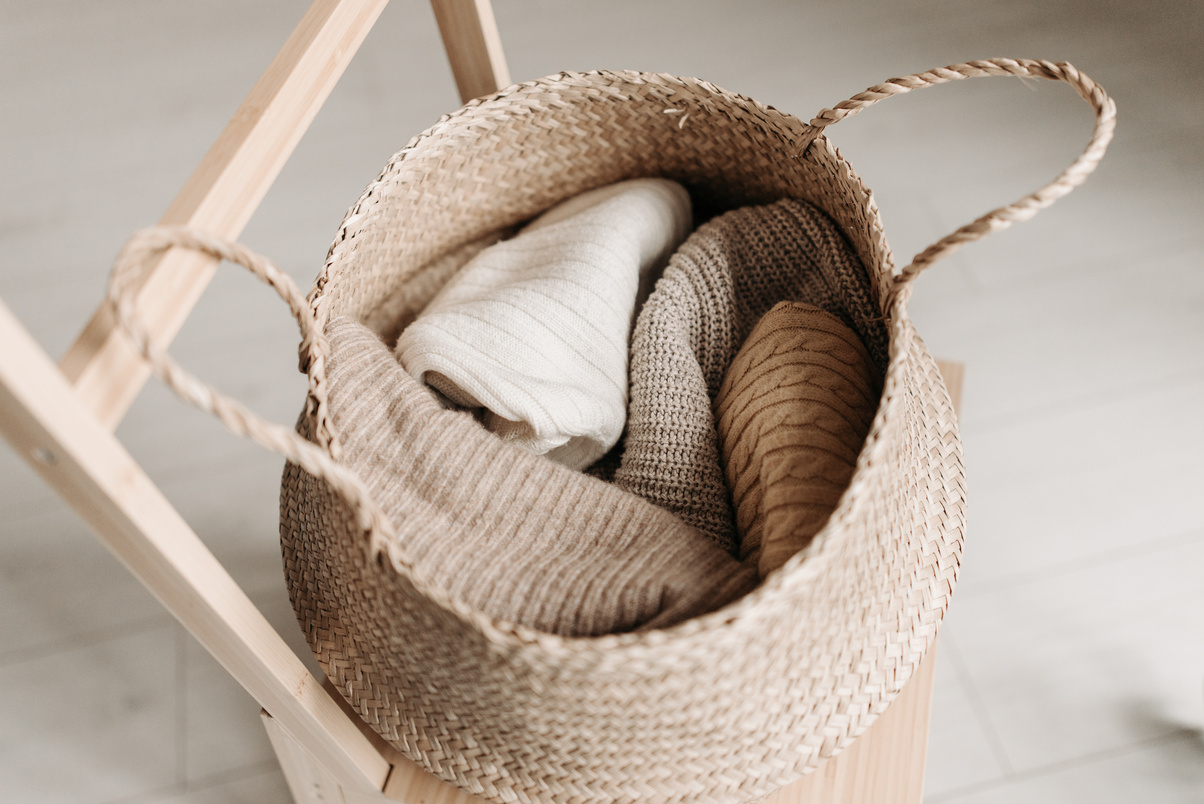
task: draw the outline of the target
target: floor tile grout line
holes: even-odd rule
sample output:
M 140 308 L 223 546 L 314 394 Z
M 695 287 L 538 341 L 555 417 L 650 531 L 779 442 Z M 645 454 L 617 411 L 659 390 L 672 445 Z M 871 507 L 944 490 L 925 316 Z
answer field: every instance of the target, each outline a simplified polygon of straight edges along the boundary
M 231 435 L 232 443 L 240 445 L 239 449 L 212 459 L 184 465 L 170 466 L 161 470 L 142 468 L 160 490 L 178 483 L 196 483 L 206 479 L 205 474 L 244 465 L 249 455 L 264 455 L 276 461 L 275 457 L 247 440 Z M 5 512 L 0 508 L 0 517 L 4 517 L 6 526 L 21 526 L 48 514 L 45 505 L 52 503 L 62 506 L 62 510 L 71 510 L 64 500 L 43 484 L 38 487 L 46 492 L 45 496 L 37 499 L 25 510 L 18 509 L 15 516 L 5 516 Z M 216 424 L 218 434 L 227 434 Z M 76 521 L 86 525 L 76 514 Z M 279 471 L 283 469 L 282 458 L 281 463 Z
M 1129 401 L 1184 387 L 1204 379 L 1204 368 L 1194 368 L 1114 388 L 1057 401 L 1050 404 L 965 422 L 959 422 L 963 436 L 975 437 L 996 434 L 1001 431 L 1032 424 L 1071 414 L 1077 415 L 1121 401 Z
M 98 646 L 111 641 L 139 635 L 171 626 L 175 622 L 168 612 L 164 611 L 152 617 L 145 617 L 125 623 L 91 631 L 14 651 L 6 650 L 0 660 L 0 669 L 27 662 L 46 658 L 71 651 Z
M 952 629 L 946 628 L 941 635 L 941 650 L 949 659 L 955 670 L 958 680 L 963 687 L 979 725 L 987 738 L 993 757 L 1003 775 L 1003 779 L 1009 779 L 1014 773 L 1014 767 L 999 734 L 990 716 L 985 703 L 974 681 L 969 668 L 957 646 L 955 634 L 951 633 Z
M 959 799 L 978 793 L 1002 787 L 1008 784 L 1030 780 L 1072 769 L 1126 756 L 1159 746 L 1197 740 L 1199 735 L 1191 729 L 1178 729 L 1171 732 L 1135 742 L 1016 772 L 1006 778 L 975 783 L 924 798 L 924 804 L 954 804 Z
M 984 581 L 966 591 L 961 591 L 959 599 L 972 599 L 1013 589 L 1017 587 L 1052 579 L 1082 571 L 1101 568 L 1135 558 L 1170 550 L 1204 539 L 1204 529 L 1195 528 L 1186 531 L 1155 538 L 1136 545 L 1122 546 L 1050 567 L 1025 573 L 1018 573 L 1002 579 Z
M 16 650 L 6 650 L 0 658 L 0 669 L 73 651 L 101 645 L 108 642 L 174 626 L 184 637 L 184 641 L 195 638 L 165 609 L 155 615 L 78 634 Z M 277 584 L 252 588 L 244 588 L 244 592 L 261 613 L 264 606 L 275 598 L 280 590 Z
M 1204 254 L 1204 248 L 1197 237 L 1156 241 L 1152 244 L 1145 244 L 1132 250 L 1099 258 L 1050 263 L 1035 273 L 1029 273 L 991 281 L 983 276 L 984 262 L 975 259 L 972 252 L 966 254 L 965 259 L 988 301 L 999 301 L 1008 296 L 1025 296 L 1054 284 L 1079 280 L 1085 277 L 1098 280 L 1114 272 L 1137 269 L 1155 263 L 1197 253 Z
M 212 788 L 269 773 L 273 771 L 279 772 L 279 766 L 275 759 L 235 769 L 224 771 L 187 783 L 175 783 L 115 799 L 106 800 L 101 804 L 153 804 L 160 799 L 199 792 Z
M 176 623 L 174 627 L 176 671 L 175 677 L 176 693 L 175 729 L 176 749 L 176 779 L 178 784 L 186 785 L 188 777 L 188 693 L 188 641 L 191 637 L 181 625 Z
M 1151 135 L 1142 127 L 1137 126 L 1131 127 L 1127 126 L 1119 128 L 1112 142 L 1113 146 L 1141 145 L 1146 156 L 1157 155 L 1180 145 L 1194 136 L 1197 140 L 1204 135 L 1204 122 L 1183 122 L 1158 131 Z
M 1159 130 L 1151 136 L 1140 126 L 1122 125 L 1118 127 L 1110 145 L 1110 150 L 1102 162 L 1102 167 L 1110 168 L 1114 165 L 1122 166 L 1139 154 L 1126 152 L 1129 147 L 1140 148 L 1140 156 L 1148 158 L 1162 156 L 1189 141 L 1194 137 L 1198 139 L 1204 124 L 1199 122 L 1181 122 Z M 995 169 L 991 174 L 977 177 L 981 183 L 999 183 L 1004 175 L 1009 175 L 1019 168 L 1029 165 L 1031 161 L 1020 156 L 991 166 Z M 1005 199 L 1000 199 L 998 203 L 1003 203 Z M 1034 179 L 1041 178 L 1034 174 Z
M 104 286 L 114 261 L 125 241 L 146 223 L 132 225 L 120 241 L 116 241 L 111 255 L 91 258 L 77 256 L 59 263 L 53 271 L 23 274 L 8 277 L 6 289 L 2 296 L 19 306 L 23 297 L 31 296 L 37 297 L 60 290 L 66 283 L 81 289 L 90 285 L 95 288 L 92 307 L 100 306 L 104 298 Z M 325 222 L 332 233 L 338 229 L 338 219 L 324 210 L 309 210 L 301 213 L 293 212 L 287 222 L 280 218 L 276 223 L 277 229 L 271 232 L 258 232 L 256 239 L 261 244 L 257 251 L 270 245 L 263 242 L 280 237 L 279 232 L 285 230 L 289 225 L 305 227 L 314 223 L 319 216 Z M 303 264 L 279 264 L 280 268 L 300 283 L 311 284 L 321 268 L 312 268 L 312 259 Z M 87 323 L 86 315 L 78 323 L 80 330 Z M 0 237 L 0 246 L 6 245 L 4 237 Z

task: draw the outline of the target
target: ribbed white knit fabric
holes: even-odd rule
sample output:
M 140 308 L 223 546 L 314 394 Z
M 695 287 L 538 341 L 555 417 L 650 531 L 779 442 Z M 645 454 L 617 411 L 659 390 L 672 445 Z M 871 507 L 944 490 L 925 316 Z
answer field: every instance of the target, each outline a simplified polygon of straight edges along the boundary
M 483 408 L 484 425 L 506 439 L 577 470 L 590 465 L 616 444 L 624 428 L 628 397 L 628 347 L 638 301 L 647 296 L 659 270 L 692 229 L 690 196 L 679 184 L 663 179 L 636 179 L 590 191 L 552 208 L 512 239 L 488 247 L 461 269 L 400 336 L 395 351 L 406 371 L 466 408 Z

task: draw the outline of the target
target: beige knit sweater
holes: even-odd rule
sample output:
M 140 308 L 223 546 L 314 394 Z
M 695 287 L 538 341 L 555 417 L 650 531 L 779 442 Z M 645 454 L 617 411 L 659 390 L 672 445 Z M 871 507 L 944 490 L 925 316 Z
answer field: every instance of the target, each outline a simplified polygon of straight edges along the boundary
M 835 225 L 818 209 L 801 201 L 785 200 L 766 206 L 733 210 L 698 228 L 673 257 L 638 318 L 632 339 L 630 400 L 625 440 L 613 479 L 616 484 L 678 514 L 687 523 L 701 529 L 726 551 L 736 552 L 738 537 L 721 462 L 712 404 L 732 360 L 757 321 L 779 301 L 802 301 L 832 313 L 852 329 L 864 344 L 879 375 L 886 369 L 888 339 L 867 273 Z M 594 473 L 606 477 L 606 461 Z
M 342 462 L 358 474 L 389 516 L 417 570 L 460 599 L 499 619 L 562 635 L 583 636 L 670 625 L 718 607 L 743 595 L 757 584 L 756 574 L 673 514 L 620 489 L 510 444 L 485 429 L 470 413 L 444 409 L 428 388 L 409 375 L 381 340 L 357 321 L 343 316 L 325 327 L 332 351 L 327 364 L 330 410 L 343 447 Z

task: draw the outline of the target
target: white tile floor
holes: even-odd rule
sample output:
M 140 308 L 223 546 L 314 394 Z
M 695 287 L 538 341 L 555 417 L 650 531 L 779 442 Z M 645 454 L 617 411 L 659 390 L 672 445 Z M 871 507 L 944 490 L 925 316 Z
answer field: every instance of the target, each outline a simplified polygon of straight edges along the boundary
M 1105 163 L 1083 189 L 1031 222 L 964 250 L 920 281 L 912 311 L 934 352 L 968 363 L 964 425 L 971 505 L 965 571 L 941 639 L 926 800 L 962 804 L 1017 802 L 1204 802 L 1204 303 L 1204 148 L 1204 6 L 1194 0 L 1035 0 L 867 2 L 570 2 L 494 0 L 513 76 L 519 81 L 567 68 L 634 68 L 697 75 L 805 117 L 888 76 L 973 58 L 1010 55 L 1072 60 L 1108 87 L 1120 105 L 1119 135 Z M 303 12 L 304 0 L 103 3 L 0 1 L 0 295 L 54 357 L 62 354 L 100 297 L 108 263 L 129 231 L 155 221 Z M 0 799 L 25 802 L 284 802 L 288 796 L 251 702 L 6 447 L 0 452 Z M 905 257 L 981 211 L 1040 185 L 1079 151 L 1090 117 L 1069 89 L 996 80 L 948 86 L 883 105 L 834 129 L 831 135 L 877 194 L 894 248 Z M 243 237 L 308 285 L 344 210 L 395 149 L 454 105 L 455 93 L 426 3 L 393 0 Z M 151 385 L 120 430 L 120 436 L 282 632 L 305 654 L 283 590 L 274 522 L 279 462 L 236 440 Z M 294 370 L 296 334 L 273 296 L 232 271 L 220 276 L 174 347 L 181 360 L 274 419 L 292 421 L 305 386 Z

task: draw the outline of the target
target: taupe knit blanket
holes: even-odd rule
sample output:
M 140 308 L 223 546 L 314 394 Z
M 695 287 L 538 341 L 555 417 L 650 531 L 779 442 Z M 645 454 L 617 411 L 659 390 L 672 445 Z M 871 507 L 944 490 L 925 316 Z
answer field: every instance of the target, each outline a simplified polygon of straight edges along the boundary
M 762 579 L 802 550 L 827 522 L 854 474 L 856 461 L 875 414 L 881 391 L 881 376 L 857 335 L 835 316 L 808 304 L 782 301 L 759 321 L 737 354 L 722 383 L 715 406 L 720 449 L 740 535 L 740 559 L 757 566 Z
M 358 474 L 394 524 L 417 570 L 462 600 L 499 619 L 562 635 L 582 636 L 666 626 L 719 607 L 753 589 L 757 574 L 671 513 L 625 491 L 509 444 L 484 428 L 470 413 L 444 409 L 428 388 L 409 376 L 386 345 L 362 324 L 344 316 L 326 326 L 332 352 L 327 364 L 330 410 L 343 447 L 342 462 Z
M 836 316 L 860 336 L 880 375 L 886 370 L 888 339 L 868 275 L 832 220 L 808 203 L 787 199 L 770 205 L 733 210 L 703 225 L 678 249 L 640 314 L 633 334 L 630 368 L 631 387 L 627 429 L 613 483 L 675 513 L 731 553 L 737 549 L 738 537 L 721 462 L 712 405 L 731 362 L 756 322 L 780 300 L 809 303 Z M 594 473 L 604 477 L 610 473 L 604 463 Z

